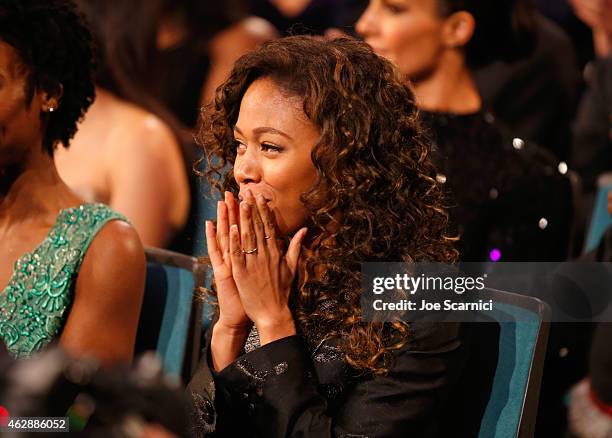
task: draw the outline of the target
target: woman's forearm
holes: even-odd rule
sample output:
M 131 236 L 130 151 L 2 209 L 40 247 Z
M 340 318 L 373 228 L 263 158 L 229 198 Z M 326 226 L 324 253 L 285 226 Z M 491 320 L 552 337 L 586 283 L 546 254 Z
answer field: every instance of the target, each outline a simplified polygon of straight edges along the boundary
M 237 359 L 242 353 L 248 334 L 248 330 L 228 328 L 216 323 L 213 327 L 211 342 L 211 355 L 214 369 L 218 372 L 222 370 Z
M 295 335 L 296 333 L 295 323 L 290 313 L 288 311 L 288 316 L 280 320 L 267 323 L 268 324 L 260 323 L 256 323 L 260 340 L 260 345 L 262 346 L 275 341 L 286 337 Z

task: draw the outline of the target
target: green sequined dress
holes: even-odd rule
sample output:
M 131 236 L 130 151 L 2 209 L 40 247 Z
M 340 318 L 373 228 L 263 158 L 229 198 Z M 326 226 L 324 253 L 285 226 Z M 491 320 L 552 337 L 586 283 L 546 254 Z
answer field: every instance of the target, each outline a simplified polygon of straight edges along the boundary
M 55 223 L 44 240 L 35 250 L 20 257 L 15 264 L 12 276 L 6 288 L 0 294 L 0 337 L 5 344 L 10 354 L 15 357 L 29 356 L 59 336 L 66 322 L 68 313 L 73 300 L 74 288 L 81 263 L 90 244 L 103 226 L 111 220 L 127 220 L 103 204 L 84 204 L 77 207 L 61 210 Z

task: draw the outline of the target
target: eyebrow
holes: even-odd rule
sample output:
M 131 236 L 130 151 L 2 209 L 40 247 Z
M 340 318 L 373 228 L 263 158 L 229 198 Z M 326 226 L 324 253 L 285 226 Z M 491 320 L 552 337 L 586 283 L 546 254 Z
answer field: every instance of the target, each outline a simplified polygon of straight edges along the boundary
M 269 127 L 261 127 L 254 129 L 253 132 L 255 134 L 267 133 L 276 134 L 284 137 L 290 140 L 293 140 L 293 138 L 287 134 L 283 132 L 273 128 Z M 239 134 L 244 135 L 242 131 L 237 127 L 239 126 L 234 125 L 233 129 L 237 131 Z

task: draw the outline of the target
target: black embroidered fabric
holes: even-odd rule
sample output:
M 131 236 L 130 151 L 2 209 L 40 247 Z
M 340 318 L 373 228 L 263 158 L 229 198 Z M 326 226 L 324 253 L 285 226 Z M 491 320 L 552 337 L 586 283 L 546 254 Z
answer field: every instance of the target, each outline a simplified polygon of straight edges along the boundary
M 461 237 L 460 249 L 462 260 L 475 262 L 491 260 L 492 251 L 496 251 L 501 258 L 492 261 L 558 261 L 566 259 L 570 238 L 573 212 L 571 183 L 568 176 L 566 163 L 559 162 L 552 154 L 526 139 L 513 136 L 499 125 L 491 113 L 479 112 L 461 115 L 423 111 L 422 119 L 433 141 L 433 157 L 439 168 L 438 180 L 447 187 L 449 211 L 454 229 Z

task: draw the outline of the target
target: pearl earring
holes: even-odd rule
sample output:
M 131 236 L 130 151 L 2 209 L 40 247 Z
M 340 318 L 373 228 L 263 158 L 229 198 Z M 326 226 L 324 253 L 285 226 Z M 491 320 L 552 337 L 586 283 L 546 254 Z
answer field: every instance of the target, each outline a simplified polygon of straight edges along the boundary
M 53 107 L 49 107 L 48 109 L 48 113 L 49 111 L 50 113 L 55 111 L 55 108 Z

